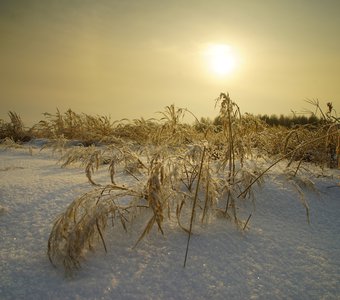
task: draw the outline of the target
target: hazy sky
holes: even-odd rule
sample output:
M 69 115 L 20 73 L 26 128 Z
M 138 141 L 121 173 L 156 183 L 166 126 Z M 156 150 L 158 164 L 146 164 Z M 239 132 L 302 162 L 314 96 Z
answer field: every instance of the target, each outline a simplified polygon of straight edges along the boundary
M 307 98 L 317 98 L 325 105 L 327 101 L 332 101 L 336 109 L 340 110 L 340 0 L 334 0 L 247 0 L 195 1 L 175 0 L 171 1 L 117 0 L 0 0 L 0 118 L 8 120 L 7 114 L 9 110 L 15 111 L 21 115 L 24 123 L 39 122 L 44 112 L 55 113 L 57 106 L 62 112 L 70 108 L 79 113 L 110 115 L 112 119 L 157 117 L 156 112 L 171 104 L 187 108 L 199 117 L 204 116 L 215 117 L 219 111 L 214 108 L 214 99 L 222 92 L 229 92 L 232 99 L 238 103 L 242 112 L 276 114 L 289 114 L 291 110 L 299 111 L 311 107 L 303 101 Z M 212 71 L 208 48 L 215 44 L 228 46 L 234 58 L 234 69 L 224 76 Z

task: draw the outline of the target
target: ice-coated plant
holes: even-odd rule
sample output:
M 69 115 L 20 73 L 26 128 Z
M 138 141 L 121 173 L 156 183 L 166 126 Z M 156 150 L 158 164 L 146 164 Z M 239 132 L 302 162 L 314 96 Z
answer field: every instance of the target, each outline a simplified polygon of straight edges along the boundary
M 155 230 L 162 234 L 166 234 L 165 222 L 172 220 L 188 235 L 184 266 L 187 262 L 191 235 L 194 230 L 194 224 L 209 223 L 219 216 L 228 219 L 241 231 L 248 229 L 256 204 L 256 186 L 261 186 L 268 171 L 282 161 L 287 160 L 287 166 L 284 173 L 288 181 L 294 188 L 305 210 L 308 222 L 310 217 L 308 202 L 304 193 L 306 189 L 315 190 L 313 182 L 298 174 L 303 162 L 317 156 L 331 145 L 339 146 L 339 123 L 335 121 L 313 129 L 305 126 L 287 130 L 272 128 L 250 115 L 242 115 L 238 106 L 231 98 L 229 94 L 221 93 L 215 102 L 219 109 L 219 125 L 212 125 L 201 127 L 199 132 L 182 124 L 181 119 L 187 110 L 177 109 L 172 105 L 167 107 L 160 120 L 134 122 L 131 128 L 125 125 L 120 128 L 120 138 L 127 139 L 125 143 L 116 139 L 114 143 L 98 146 L 75 146 L 68 149 L 59 160 L 63 167 L 76 163 L 82 166 L 89 181 L 94 186 L 93 190 L 75 199 L 64 212 L 55 220 L 48 242 L 48 257 L 54 265 L 62 264 L 68 274 L 78 268 L 87 249 L 93 249 L 98 241 L 108 250 L 104 232 L 118 222 L 127 231 L 131 230 L 131 225 L 138 216 L 145 215 L 146 219 L 133 246 L 138 246 L 146 236 Z M 95 178 L 95 173 L 101 168 L 108 168 L 109 179 L 106 184 L 99 184 Z M 251 200 L 253 210 L 249 211 L 246 217 L 240 215 L 238 211 L 241 202 Z M 144 143 L 128 132 L 132 128 L 142 136 L 152 133 Z M 122 173 L 132 178 L 127 183 L 121 184 L 118 179 Z M 257 158 L 265 158 L 270 163 L 258 163 Z

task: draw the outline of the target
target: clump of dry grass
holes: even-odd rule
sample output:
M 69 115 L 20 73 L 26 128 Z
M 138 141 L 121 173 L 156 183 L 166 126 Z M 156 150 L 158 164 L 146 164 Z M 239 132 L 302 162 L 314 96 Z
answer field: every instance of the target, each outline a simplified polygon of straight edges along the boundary
M 137 185 L 133 187 L 119 186 L 112 184 L 95 189 L 72 202 L 65 212 L 55 222 L 48 243 L 48 255 L 53 264 L 61 262 L 68 273 L 80 266 L 81 258 L 86 248 L 93 248 L 96 239 L 102 242 L 105 251 L 107 247 L 104 238 L 104 232 L 110 219 L 113 224 L 120 222 L 125 229 L 127 223 L 132 221 L 131 215 L 135 215 L 138 208 L 151 212 L 151 216 L 145 225 L 143 230 L 135 244 L 136 247 L 146 235 L 156 226 L 162 235 L 164 232 L 163 222 L 167 219 L 175 218 L 179 227 L 189 234 L 189 240 L 192 233 L 194 220 L 198 217 L 201 222 L 206 222 L 210 217 L 221 213 L 223 207 L 234 205 L 234 218 L 240 229 L 247 227 L 245 223 L 236 217 L 236 202 L 227 203 L 231 198 L 225 199 L 226 192 L 235 199 L 236 192 L 243 188 L 242 178 L 253 178 L 251 173 L 245 170 L 234 172 L 234 181 L 230 182 L 230 176 L 223 176 L 223 171 L 217 172 L 219 168 L 210 162 L 210 157 L 206 153 L 207 142 L 190 147 L 185 151 L 170 154 L 165 147 L 150 149 L 147 159 L 144 163 L 134 154 L 135 159 L 143 164 L 144 176 L 137 180 Z M 93 146 L 85 148 L 80 153 L 77 147 L 65 157 L 65 166 L 73 162 L 81 162 L 85 167 L 94 163 L 98 166 L 105 155 Z M 119 148 L 120 158 L 116 158 L 118 164 L 131 155 L 130 151 L 125 148 Z M 225 217 L 230 218 L 227 211 L 223 211 Z M 126 167 L 122 164 L 122 171 Z
M 48 252 L 51 262 L 61 261 L 67 271 L 79 267 L 80 259 L 85 247 L 92 247 L 96 236 L 106 249 L 103 232 L 109 219 L 117 216 L 124 227 L 128 221 L 127 214 L 138 207 L 143 207 L 151 212 L 151 216 L 136 242 L 135 247 L 156 226 L 160 232 L 164 234 L 163 222 L 167 219 L 175 218 L 179 227 L 189 234 L 189 239 L 192 232 L 195 216 L 199 216 L 200 222 L 207 222 L 210 216 L 218 215 L 223 210 L 223 216 L 230 218 L 228 209 L 231 208 L 234 221 L 241 228 L 247 226 L 237 216 L 236 194 L 253 176 L 252 172 L 242 169 L 245 154 L 244 145 L 240 143 L 241 137 L 241 127 L 233 111 L 229 111 L 228 105 L 234 106 L 233 102 L 225 103 L 226 99 L 222 99 L 222 112 L 225 119 L 224 130 L 224 142 L 226 146 L 222 148 L 224 155 L 219 162 L 211 162 L 211 157 L 207 150 L 212 147 L 208 140 L 195 144 L 175 146 L 187 133 L 184 128 L 180 126 L 179 120 L 183 111 L 177 110 L 172 106 L 168 107 L 168 114 L 163 114 L 165 122 L 157 133 L 156 146 L 143 147 L 143 159 L 133 150 L 134 144 L 121 146 L 113 145 L 99 149 L 95 146 L 87 147 L 73 147 L 61 159 L 63 167 L 73 163 L 80 163 L 85 169 L 86 175 L 92 184 L 97 185 L 92 177 L 93 172 L 106 161 L 109 168 L 111 184 L 104 187 L 97 188 L 72 202 L 68 209 L 56 221 L 51 232 L 48 247 Z M 118 187 L 115 182 L 115 174 L 118 169 L 135 177 L 138 187 Z M 123 206 L 118 199 L 130 197 L 128 204 Z M 163 145 L 158 145 L 161 140 Z M 135 173 L 142 170 L 141 174 Z
M 230 98 L 229 94 L 221 93 L 216 102 L 220 109 L 219 116 L 222 125 L 218 128 L 211 124 L 205 127 L 199 126 L 203 131 L 197 132 L 194 127 L 186 126 L 180 122 L 187 110 L 178 108 L 173 105 L 166 107 L 160 120 L 135 120 L 131 122 L 116 124 L 112 131 L 116 138 L 115 142 L 99 147 L 93 145 L 86 147 L 82 145 L 71 148 L 61 157 L 60 162 L 63 167 L 76 163 L 82 166 L 89 181 L 95 188 L 72 202 L 65 212 L 55 221 L 48 243 L 48 255 L 53 264 L 62 263 L 68 273 L 79 267 L 86 247 L 92 249 L 96 241 L 101 242 L 105 250 L 107 250 L 104 234 L 108 224 L 120 223 L 124 229 L 128 231 L 128 225 L 141 210 L 149 212 L 150 217 L 146 222 L 134 246 L 136 246 L 155 228 L 165 235 L 164 222 L 172 218 L 188 235 L 188 240 L 184 266 L 186 264 L 190 239 L 195 221 L 200 220 L 203 224 L 215 217 L 223 217 L 229 219 L 241 230 L 246 230 L 253 212 L 244 220 L 237 214 L 240 201 L 251 200 L 255 209 L 255 185 L 261 186 L 265 176 L 270 169 L 283 160 L 288 159 L 289 180 L 298 192 L 302 204 L 306 210 L 307 219 L 309 220 L 309 206 L 304 194 L 305 187 L 313 187 L 312 183 L 297 174 L 302 163 L 313 150 L 316 155 L 324 148 L 335 143 L 339 147 L 339 138 L 338 123 L 326 124 L 321 128 L 303 127 L 295 128 L 291 131 L 268 127 L 264 122 L 249 115 L 242 116 L 238 105 Z M 99 167 L 107 167 L 111 183 L 101 187 L 92 177 Z M 263 169 L 256 162 L 258 155 L 269 155 L 276 156 L 275 160 Z M 117 178 L 119 171 L 134 178 L 134 185 L 128 186 L 119 185 Z M 66 124 L 60 116 L 54 122 L 60 128 Z M 253 158 L 253 164 L 248 163 L 247 158 Z M 292 165 L 297 160 L 297 166 L 293 170 Z
M 157 119 L 147 119 L 141 118 L 139 119 L 135 119 L 131 121 L 127 120 L 124 120 L 118 123 L 114 128 L 114 136 L 115 136 L 125 141 L 133 141 L 140 145 L 146 145 L 150 143 L 154 140 L 155 133 L 159 126 Z
M 61 136 L 69 140 L 77 140 L 85 146 L 89 146 L 93 144 L 120 144 L 125 141 L 133 141 L 138 144 L 144 145 L 150 143 L 156 144 L 160 145 L 164 143 L 171 144 L 169 143 L 177 144 L 181 142 L 191 140 L 191 136 L 196 134 L 195 130 L 189 125 L 181 123 L 186 110 L 181 108 L 177 108 L 173 105 L 166 107 L 164 112 L 160 112 L 162 117 L 159 120 L 155 119 L 136 119 L 131 121 L 124 119 L 112 122 L 109 117 L 101 116 L 92 116 L 85 114 L 78 114 L 70 109 L 63 114 L 57 109 L 56 114 L 44 113 L 45 119 L 33 126 L 32 131 L 36 137 L 43 138 L 57 138 Z
M 90 192 L 85 194 L 71 203 L 64 213 L 57 218 L 53 226 L 48 242 L 48 257 L 53 265 L 62 264 L 69 275 L 73 270 L 80 267 L 80 263 L 86 249 L 93 249 L 95 243 L 99 238 L 106 252 L 107 249 L 103 233 L 108 224 L 109 220 L 113 226 L 118 221 L 126 231 L 126 224 L 130 219 L 130 213 L 137 208 L 144 206 L 136 204 L 134 200 L 140 196 L 137 192 L 124 187 L 109 185 L 103 188 L 97 188 Z M 119 201 L 123 199 L 126 201 Z
M 11 139 L 16 142 L 26 142 L 32 139 L 33 137 L 31 131 L 26 129 L 23 122 L 21 118 L 17 113 L 10 111 L 9 110 L 8 116 L 9 114 L 10 122 L 5 122 L 4 120 L 0 119 L 0 140 L 8 138 Z
M 151 218 L 148 222 L 143 232 L 137 241 L 135 245 L 136 247 L 140 241 L 145 237 L 145 235 L 149 233 L 154 225 L 156 223 L 160 232 L 164 235 L 164 232 L 162 228 L 162 224 L 164 219 L 164 215 L 165 205 L 167 199 L 165 198 L 162 190 L 162 186 L 164 178 L 164 171 L 161 162 L 157 162 L 151 167 L 151 171 L 145 190 L 146 198 L 148 202 L 148 207 L 151 208 L 153 213 Z
M 112 122 L 109 117 L 103 116 L 92 116 L 85 114 L 78 114 L 69 109 L 63 114 L 57 109 L 56 114 L 44 113 L 45 120 L 42 120 L 32 128 L 35 136 L 46 138 L 57 138 L 61 136 L 69 140 L 79 140 L 85 147 L 96 143 L 105 142 L 113 142 L 116 140 L 113 136 L 113 127 L 116 122 Z
M 240 109 L 236 103 L 230 99 L 229 94 L 221 93 L 219 97 L 216 100 L 216 105 L 220 104 L 220 113 L 219 117 L 222 124 L 222 135 L 220 140 L 223 145 L 221 152 L 220 166 L 219 170 L 221 175 L 224 180 L 223 185 L 223 192 L 226 198 L 225 208 L 223 214 L 229 218 L 232 218 L 235 223 L 240 227 L 244 226 L 243 221 L 239 220 L 237 213 L 237 196 L 240 191 L 244 189 L 251 180 L 255 178 L 256 171 L 252 171 L 244 166 L 245 159 L 252 156 L 252 151 L 254 143 L 254 137 L 253 132 L 249 130 L 249 123 L 253 126 L 258 126 L 258 122 L 252 122 L 250 117 L 243 118 L 241 114 Z M 243 198 L 251 197 L 253 195 L 250 188 L 246 193 L 242 194 Z
M 166 107 L 164 112 L 158 112 L 163 116 L 160 120 L 162 123 L 158 130 L 155 141 L 158 144 L 164 143 L 177 145 L 183 142 L 185 139 L 186 128 L 181 122 L 182 118 L 183 119 L 185 114 L 185 110 L 181 108 L 177 108 L 173 105 Z
M 69 148 L 59 160 L 62 167 L 66 167 L 73 164 L 78 164 L 84 168 L 86 176 L 92 185 L 101 185 L 94 181 L 93 176 L 96 171 L 98 171 L 99 167 L 104 165 L 108 165 L 108 169 L 110 176 L 110 180 L 112 184 L 116 184 L 115 179 L 116 169 L 122 166 L 125 172 L 139 181 L 137 175 L 141 174 L 141 170 L 147 171 L 148 168 L 134 151 L 127 145 L 121 145 L 119 146 L 112 144 L 111 145 L 105 146 L 99 148 L 94 145 L 87 147 L 82 146 L 82 145 Z
M 339 157 L 337 154 L 337 150 L 339 146 L 340 126 L 339 120 L 331 102 L 327 103 L 327 111 L 325 112 L 321 107 L 317 99 L 307 99 L 306 102 L 314 107 L 314 111 L 307 111 L 313 116 L 321 120 L 315 124 L 297 125 L 291 130 L 279 128 L 281 132 L 279 134 L 282 142 L 276 142 L 279 147 L 275 152 L 278 154 L 283 155 L 289 159 L 288 167 L 292 162 L 297 161 L 301 163 L 307 161 L 323 166 L 327 166 L 331 168 L 337 167 L 339 161 Z
M 172 196 L 175 190 L 169 184 L 174 173 L 171 171 L 171 167 L 164 158 L 161 151 L 157 150 L 153 154 L 148 162 L 148 166 L 144 166 L 147 180 L 138 181 L 134 187 L 119 186 L 115 184 L 110 184 L 103 187 L 97 187 L 93 190 L 74 200 L 69 206 L 64 213 L 59 216 L 55 222 L 49 237 L 48 246 L 48 255 L 51 262 L 56 265 L 61 263 L 69 275 L 75 269 L 79 268 L 82 257 L 86 248 L 92 249 L 96 240 L 100 240 L 106 252 L 107 249 L 104 234 L 105 229 L 110 222 L 113 225 L 119 222 L 125 230 L 129 230 L 127 224 L 131 222 L 139 209 L 147 210 L 151 212 L 151 217 L 147 222 L 139 238 L 136 242 L 135 246 L 148 234 L 155 225 L 163 235 L 164 233 L 162 225 L 167 211 L 169 216 L 174 199 Z M 72 161 L 80 161 L 88 165 L 88 160 L 85 156 L 93 157 L 95 148 L 89 152 L 82 152 L 81 156 L 76 150 L 76 155 L 71 156 L 65 163 L 68 164 Z M 132 154 L 127 151 L 125 158 Z M 124 161 L 124 154 L 119 160 Z M 99 161 L 101 155 L 97 153 Z
M 99 185 L 92 180 L 92 174 L 98 169 L 103 160 L 102 150 L 100 150 L 93 145 L 88 147 L 80 146 L 73 147 L 67 151 L 65 155 L 60 158 L 59 162 L 62 162 L 62 168 L 74 163 L 80 162 L 81 166 L 85 168 L 85 173 L 90 183 L 94 185 Z

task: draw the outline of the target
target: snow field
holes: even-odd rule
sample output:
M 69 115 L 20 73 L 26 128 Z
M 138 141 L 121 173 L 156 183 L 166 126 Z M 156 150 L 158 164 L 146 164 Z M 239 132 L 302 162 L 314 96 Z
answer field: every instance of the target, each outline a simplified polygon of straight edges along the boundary
M 146 217 L 135 221 L 127 235 L 117 224 L 113 229 L 109 226 L 104 235 L 109 253 L 105 253 L 99 241 L 94 252 L 88 252 L 80 270 L 71 278 L 66 278 L 61 268 L 55 269 L 50 263 L 46 254 L 48 237 L 55 218 L 77 197 L 91 189 L 83 170 L 75 167 L 62 169 L 56 163 L 57 159 L 47 150 L 42 151 L 34 150 L 31 157 L 26 149 L 0 150 L 0 299 L 238 299 L 340 299 L 340 187 L 335 187 L 339 182 L 340 171 L 326 169 L 321 177 L 322 171 L 312 167 L 310 175 L 318 192 L 305 188 L 304 192 L 310 208 L 310 226 L 306 220 L 305 209 L 299 199 L 299 195 L 294 187 L 284 175 L 279 167 L 275 168 L 267 175 L 263 189 L 256 189 L 256 208 L 249 202 L 240 205 L 240 214 L 245 218 L 252 213 L 248 229 L 243 232 L 224 219 L 212 220 L 210 224 L 200 225 L 196 222 L 190 245 L 187 266 L 183 266 L 187 235 L 171 221 L 164 224 L 165 237 L 155 229 L 135 249 L 131 249 L 144 227 Z M 108 174 L 105 168 L 94 175 L 97 181 L 107 182 Z M 122 176 L 116 180 L 125 180 Z

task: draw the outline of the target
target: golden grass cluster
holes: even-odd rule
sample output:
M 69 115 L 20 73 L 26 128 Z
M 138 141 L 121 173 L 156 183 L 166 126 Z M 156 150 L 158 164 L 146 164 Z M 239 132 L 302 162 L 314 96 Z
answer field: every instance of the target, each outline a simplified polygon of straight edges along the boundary
M 222 217 L 231 220 L 241 231 L 246 229 L 253 212 L 249 211 L 247 216 L 239 216 L 238 211 L 239 201 L 251 200 L 255 207 L 254 186 L 261 185 L 267 172 L 280 161 L 287 160 L 287 177 L 298 193 L 309 221 L 309 207 L 304 195 L 304 188 L 313 188 L 313 183 L 306 178 L 299 177 L 298 172 L 302 163 L 306 161 L 329 167 L 336 167 L 339 162 L 340 136 L 339 121 L 332 106 L 326 114 L 320 108 L 318 102 L 311 103 L 322 113 L 324 120 L 321 124 L 300 126 L 291 129 L 280 127 L 270 127 L 258 118 L 248 114 L 242 115 L 239 106 L 230 98 L 229 94 L 221 93 L 215 102 L 219 109 L 219 125 L 200 121 L 195 117 L 195 126 L 182 123 L 183 116 L 192 112 L 172 105 L 166 107 L 164 112 L 160 112 L 160 119 L 141 120 L 111 122 L 109 118 L 79 115 L 70 110 L 63 114 L 58 111 L 56 115 L 46 114 L 46 120 L 39 123 L 29 131 L 34 137 L 48 139 L 43 148 L 51 147 L 53 151 L 60 154 L 59 162 L 63 168 L 75 163 L 81 166 L 90 183 L 94 186 L 93 190 L 75 199 L 64 212 L 55 220 L 48 242 L 48 256 L 53 265 L 62 264 L 68 273 L 79 267 L 86 249 L 93 249 L 99 240 L 107 251 L 104 232 L 110 224 L 120 223 L 125 230 L 129 230 L 129 225 L 135 217 L 143 212 L 149 212 L 150 217 L 146 222 L 136 241 L 135 246 L 155 227 L 161 234 L 165 234 L 163 223 L 170 219 L 176 220 L 177 226 L 189 235 L 184 265 L 186 264 L 190 239 L 194 222 L 206 222 L 215 217 Z M 11 114 L 12 126 L 2 124 L 2 132 L 15 132 L 16 136 L 24 130 L 16 114 Z M 108 181 L 104 184 L 96 179 L 96 173 L 99 168 L 107 168 Z M 273 160 L 265 168 L 256 162 L 263 157 Z M 6 139 L 2 142 L 9 147 L 14 147 L 16 139 Z M 128 183 L 118 181 L 122 174 L 129 177 Z
M 8 113 L 9 119 L 10 117 L 10 122 L 5 122 L 4 120 L 0 119 L 0 139 L 4 139 L 9 138 L 15 142 L 20 141 L 26 141 L 30 140 L 30 135 L 31 137 L 30 131 L 25 128 L 23 123 L 20 117 L 17 113 L 11 111 Z
M 65 212 L 57 218 L 52 229 L 48 242 L 48 254 L 50 261 L 54 264 L 60 261 L 64 266 L 66 271 L 70 271 L 80 266 L 81 257 L 85 248 L 93 249 L 95 241 L 95 237 L 99 236 L 106 251 L 106 244 L 102 233 L 106 227 L 109 220 L 114 225 L 117 221 L 125 228 L 129 212 L 134 208 L 139 206 L 133 203 L 135 198 L 138 199 L 139 195 L 133 191 L 126 188 L 113 185 L 110 185 L 103 188 L 98 188 L 84 195 L 72 202 Z M 126 204 L 120 204 L 119 199 L 128 197 L 132 199 Z

